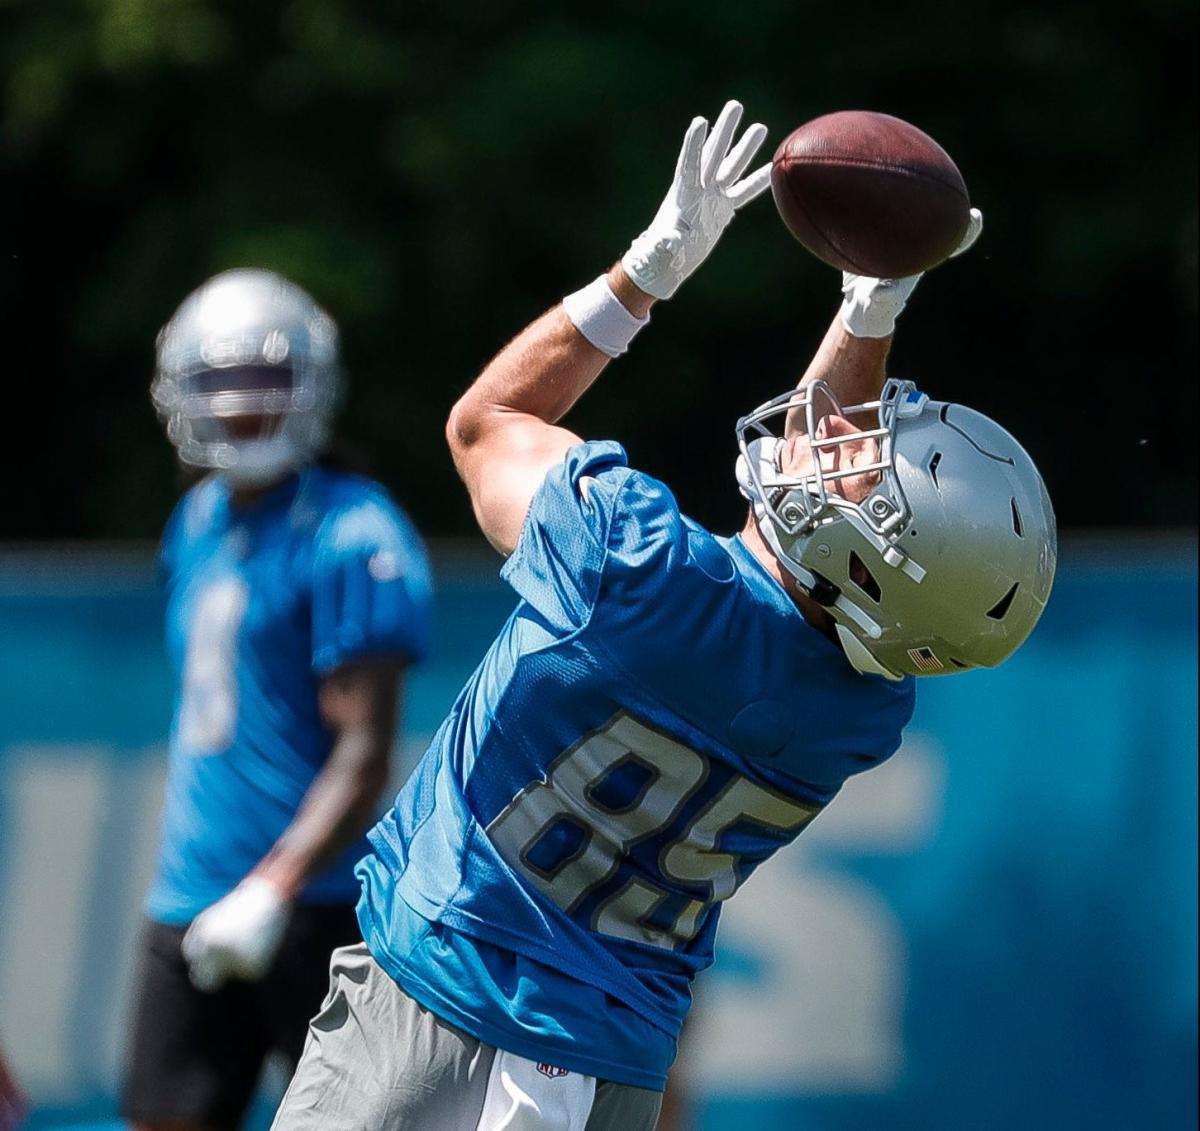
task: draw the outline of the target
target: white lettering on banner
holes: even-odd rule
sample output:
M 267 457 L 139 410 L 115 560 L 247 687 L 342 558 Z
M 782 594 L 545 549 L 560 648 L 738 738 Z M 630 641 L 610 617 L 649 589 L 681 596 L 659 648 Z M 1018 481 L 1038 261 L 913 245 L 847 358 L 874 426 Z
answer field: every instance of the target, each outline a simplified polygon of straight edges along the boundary
M 96 1030 L 104 1035 L 96 1058 L 105 1079 L 117 1079 L 128 1035 L 129 1011 L 134 984 L 135 963 L 143 920 L 142 906 L 155 874 L 167 767 L 167 748 L 162 745 L 134 759 L 121 758 L 121 773 L 115 780 L 121 789 L 122 809 L 112 817 L 129 822 L 119 861 L 108 862 L 100 882 L 121 901 L 111 951 L 116 959 L 112 964 L 111 984 L 91 997 L 110 1005 L 96 1021 Z
M 158 834 L 165 752 L 133 757 L 104 744 L 25 744 L 0 750 L 0 794 L 4 799 L 4 824 L 0 832 L 0 1035 L 15 1075 L 36 1105 L 67 1104 L 95 1089 L 113 1090 L 128 1017 L 128 992 L 142 900 L 151 875 Z M 120 907 L 116 934 L 106 927 L 100 938 L 88 918 L 97 891 Z M 111 857 L 99 853 L 107 830 L 116 829 Z
M 75 1077 L 69 1055 L 80 1020 L 71 1011 L 78 987 L 80 951 L 87 933 L 85 918 L 97 867 L 95 846 L 107 799 L 104 768 L 112 755 L 101 745 L 22 747 L 7 753 L 3 763 L 6 826 L 3 832 L 4 871 L 0 878 L 0 905 L 4 910 L 0 932 L 0 1000 L 6 1049 L 22 1087 L 33 1096 L 56 1092 Z
M 905 941 L 889 908 L 863 880 L 836 867 L 838 853 L 904 853 L 914 851 L 932 835 L 940 813 L 941 755 L 926 739 L 914 737 L 890 763 L 850 780 L 835 803 L 791 846 L 760 868 L 745 890 L 725 906 L 717 967 L 700 979 L 698 1006 L 685 1038 L 680 1064 L 695 1095 L 882 1090 L 894 1080 L 904 1061 L 900 1027 L 905 969 Z M 163 756 L 131 756 L 100 744 L 25 746 L 0 751 L 0 791 L 6 799 L 0 841 L 0 1027 L 13 1068 L 38 1104 L 67 1103 L 90 1087 L 113 1087 L 128 999 L 129 970 L 108 956 L 131 959 L 140 902 L 151 872 L 160 811 Z M 93 936 L 86 918 L 93 889 L 123 908 L 119 945 Z M 118 859 L 97 856 L 105 831 L 115 821 L 120 827 Z M 727 961 L 736 952 L 745 955 L 757 973 L 744 979 Z M 650 894 L 627 889 L 616 901 L 647 902 Z M 712 853 L 712 880 L 722 876 L 720 853 Z M 93 1034 L 93 1049 L 78 1038 L 81 1031 Z M 675 865 L 686 872 L 690 867 L 686 854 Z M 83 993 L 84 979 L 98 992 Z
M 943 765 L 940 750 L 924 735 L 912 735 L 892 760 L 847 782 L 839 796 L 802 836 L 760 867 L 746 889 L 724 907 L 716 967 L 698 981 L 697 1004 L 685 1030 L 679 1065 L 689 1092 L 699 1098 L 709 1095 L 880 1092 L 893 1085 L 903 1066 L 902 1022 L 907 942 L 890 908 L 864 880 L 836 866 L 838 853 L 904 854 L 916 850 L 932 836 L 940 819 Z M 755 973 L 743 974 L 730 956 L 743 956 Z

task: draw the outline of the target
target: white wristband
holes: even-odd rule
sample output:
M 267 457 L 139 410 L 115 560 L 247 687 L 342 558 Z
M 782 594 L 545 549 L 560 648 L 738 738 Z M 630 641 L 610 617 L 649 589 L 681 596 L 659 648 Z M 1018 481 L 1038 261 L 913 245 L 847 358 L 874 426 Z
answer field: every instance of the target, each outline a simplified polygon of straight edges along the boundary
M 567 317 L 591 344 L 613 359 L 626 352 L 633 338 L 649 321 L 649 316 L 639 319 L 624 306 L 612 291 L 604 274 L 585 287 L 564 297 L 562 305 Z

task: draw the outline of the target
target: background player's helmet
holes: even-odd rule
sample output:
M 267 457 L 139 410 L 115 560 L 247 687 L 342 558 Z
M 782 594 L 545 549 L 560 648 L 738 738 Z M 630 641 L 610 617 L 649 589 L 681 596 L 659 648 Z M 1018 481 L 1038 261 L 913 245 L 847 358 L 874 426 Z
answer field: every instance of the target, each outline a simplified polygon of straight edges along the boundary
M 183 462 L 220 471 L 238 484 L 251 485 L 268 482 L 312 459 L 327 440 L 330 420 L 340 396 L 336 325 L 304 290 L 273 272 L 256 269 L 234 269 L 211 278 L 185 299 L 158 337 L 156 372 L 150 393 Z M 247 438 L 231 429 L 230 422 L 237 417 L 262 417 L 262 429 Z
M 846 655 L 857 670 L 889 676 L 943 674 L 999 664 L 1025 640 L 1041 615 L 1052 585 L 1056 562 L 1056 523 L 1045 485 L 1031 459 L 1009 433 L 987 417 L 961 405 L 931 401 L 910 382 L 888 380 L 879 401 L 841 409 L 822 381 L 774 398 L 738 422 L 738 479 L 766 542 L 805 592 L 831 612 Z M 878 410 L 879 458 L 868 470 L 822 471 L 818 450 L 863 436 L 818 438 L 817 421 L 830 410 L 845 414 Z M 790 411 L 803 418 L 815 470 L 801 479 L 780 473 L 779 460 L 783 422 Z M 854 503 L 829 490 L 834 480 L 874 469 L 880 481 L 866 498 Z

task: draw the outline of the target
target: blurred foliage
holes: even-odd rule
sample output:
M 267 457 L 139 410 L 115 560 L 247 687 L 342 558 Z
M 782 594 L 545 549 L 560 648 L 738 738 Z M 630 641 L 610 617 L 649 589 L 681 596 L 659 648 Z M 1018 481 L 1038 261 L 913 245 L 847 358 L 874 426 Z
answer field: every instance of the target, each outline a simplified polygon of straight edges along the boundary
M 916 377 L 935 396 L 968 401 L 1012 428 L 1042 465 L 1064 525 L 1178 525 L 1195 521 L 1196 249 L 1195 4 L 1190 0 L 1037 4 L 918 0 L 874 8 L 764 0 L 743 4 L 614 1 L 577 10 L 545 2 L 408 4 L 310 0 L 257 4 L 211 0 L 0 0 L 0 175 L 4 196 L 1 278 L 9 402 L 29 391 L 38 399 L 20 425 L 32 447 L 29 484 L 6 499 L 3 537 L 154 537 L 176 493 L 171 456 L 146 398 L 155 333 L 185 293 L 214 271 L 242 263 L 275 267 L 310 289 L 340 320 L 353 385 L 342 427 L 431 535 L 474 530 L 441 438 L 446 410 L 496 348 L 547 305 L 604 269 L 656 210 L 686 121 L 735 95 L 780 138 L 804 119 L 841 107 L 879 108 L 917 122 L 954 154 L 988 223 L 977 250 L 925 279 L 901 325 L 892 372 Z M 734 418 L 795 378 L 834 312 L 839 279 L 790 241 L 766 199 L 743 216 L 710 262 L 572 417 L 578 431 L 624 440 L 636 464 L 667 479 L 696 518 L 728 528 L 742 511 L 732 481 Z

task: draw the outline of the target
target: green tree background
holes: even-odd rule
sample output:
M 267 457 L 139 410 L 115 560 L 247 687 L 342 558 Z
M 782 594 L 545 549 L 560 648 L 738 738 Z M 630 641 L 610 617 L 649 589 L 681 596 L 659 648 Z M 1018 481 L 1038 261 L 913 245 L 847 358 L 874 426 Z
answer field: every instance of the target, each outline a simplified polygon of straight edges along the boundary
M 529 319 L 613 261 L 658 207 L 686 121 L 734 96 L 771 128 L 770 148 L 801 121 L 836 108 L 877 108 L 915 121 L 953 153 L 988 221 L 979 246 L 924 280 L 900 327 L 892 372 L 917 379 L 934 396 L 972 403 L 1013 429 L 1042 465 L 1064 527 L 1177 526 L 1195 522 L 1197 317 L 1195 5 L 1181 0 L 1042 4 L 912 0 L 873 9 L 791 2 L 559 5 L 542 2 L 407 4 L 312 0 L 257 4 L 199 0 L 0 0 L 0 179 L 4 194 L 0 307 L 9 442 L 32 445 L 7 487 L 0 537 L 29 539 L 155 537 L 178 490 L 171 455 L 147 400 L 154 334 L 184 294 L 215 270 L 248 263 L 280 269 L 310 289 L 341 322 L 351 388 L 341 427 L 430 535 L 474 530 L 441 437 L 446 410 L 490 355 Z M 735 417 L 794 379 L 834 311 L 839 279 L 788 238 L 767 199 L 743 215 L 712 259 L 573 415 L 579 431 L 625 441 L 635 464 L 666 479 L 696 518 L 729 529 L 742 511 L 732 480 Z

